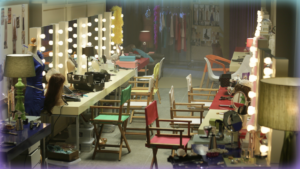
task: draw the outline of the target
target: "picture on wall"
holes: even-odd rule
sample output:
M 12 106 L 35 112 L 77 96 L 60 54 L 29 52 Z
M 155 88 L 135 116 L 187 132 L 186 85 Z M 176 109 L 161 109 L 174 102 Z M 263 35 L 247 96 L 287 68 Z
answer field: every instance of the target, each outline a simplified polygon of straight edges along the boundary
M 4 13 L 4 8 L 2 8 L 1 11 L 1 25 L 4 25 L 4 16 L 5 18 Z
M 10 7 L 9 9 L 8 7 L 8 24 L 11 24 L 11 12 L 12 12 Z
M 19 28 L 20 26 L 20 17 L 17 17 L 16 20 L 16 27 Z
M 25 7 L 26 6 L 22 5 L 22 44 L 25 44 L 25 17 L 24 19 L 25 15 Z
M 17 54 L 16 53 L 17 43 L 16 45 L 17 41 L 17 32 L 16 28 L 17 30 L 16 25 L 16 19 L 15 15 L 13 15 L 12 22 L 12 29 L 13 37 L 12 35 L 13 39 L 12 37 L 13 45 L 13 54 Z
M 7 49 L 8 48 L 7 39 L 8 34 L 7 36 L 8 32 L 7 27 L 8 23 L 7 18 L 6 16 L 4 19 L 5 26 L 4 24 L 5 28 L 4 33 L 4 49 Z

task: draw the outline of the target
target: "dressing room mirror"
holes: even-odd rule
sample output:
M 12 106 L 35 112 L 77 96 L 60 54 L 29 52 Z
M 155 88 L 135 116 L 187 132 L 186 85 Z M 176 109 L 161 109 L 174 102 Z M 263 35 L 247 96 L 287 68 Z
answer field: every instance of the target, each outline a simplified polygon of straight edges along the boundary
M 237 110 L 239 107 L 248 106 L 249 102 L 248 104 L 248 98 L 243 92 L 239 91 L 235 93 L 231 101 L 233 107 L 237 112 Z
M 50 69 L 49 64 L 52 63 L 53 63 L 53 54 L 54 56 L 53 47 L 54 43 L 53 34 L 53 25 L 50 25 L 42 27 L 41 32 L 41 48 L 39 49 L 42 53 L 45 60 L 45 70 L 46 70 Z
M 69 20 L 68 27 L 68 33 L 69 31 L 68 35 L 69 39 L 68 40 L 68 52 L 72 61 L 74 62 L 76 68 L 77 66 L 77 20 L 71 20 L 70 22 Z
M 98 22 L 97 22 L 94 20 L 99 18 L 98 17 L 97 15 L 93 16 L 88 17 L 88 42 L 92 43 L 91 44 L 91 46 L 98 46 L 98 31 L 102 31 L 101 28 L 99 30 L 98 26 Z M 96 52 L 95 54 L 97 54 Z

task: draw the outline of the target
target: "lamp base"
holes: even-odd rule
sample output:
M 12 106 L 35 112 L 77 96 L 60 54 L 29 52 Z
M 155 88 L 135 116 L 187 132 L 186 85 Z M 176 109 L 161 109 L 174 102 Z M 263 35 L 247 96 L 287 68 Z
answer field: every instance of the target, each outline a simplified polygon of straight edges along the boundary
M 283 144 L 280 159 L 280 166 L 287 167 L 292 165 L 295 164 L 297 157 L 296 157 L 297 155 L 296 150 L 297 152 L 297 141 L 298 133 L 293 131 L 285 131 L 284 143 Z
M 23 89 L 25 86 L 23 83 L 21 78 L 18 78 L 18 81 L 15 86 L 16 91 L 17 95 L 16 97 L 17 101 L 15 108 L 15 110 L 19 111 L 23 114 L 21 114 L 21 118 L 22 120 L 26 120 L 25 112 L 25 108 L 23 102 L 24 97 L 23 93 Z M 13 117 L 16 121 L 18 118 L 18 114 L 16 114 L 15 117 Z

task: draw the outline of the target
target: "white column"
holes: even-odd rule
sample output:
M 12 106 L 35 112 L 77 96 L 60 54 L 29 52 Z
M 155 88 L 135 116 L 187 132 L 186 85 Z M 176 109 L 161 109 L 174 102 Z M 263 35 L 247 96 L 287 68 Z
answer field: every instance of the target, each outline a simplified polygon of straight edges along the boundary
M 59 61 L 58 65 L 58 69 L 63 76 L 67 77 L 67 72 L 68 72 L 67 68 L 68 52 L 68 22 L 66 21 L 61 21 L 63 22 L 59 22 L 59 28 L 58 33 L 59 39 L 58 46 L 59 50 L 58 55 L 58 61 Z M 68 84 L 68 82 L 66 79 L 65 84 Z
M 87 45 L 87 39 L 88 39 L 87 35 L 88 27 L 87 29 L 88 18 L 79 18 L 77 21 L 77 60 L 78 66 L 77 70 L 78 74 L 84 74 L 86 71 L 86 67 L 88 66 L 86 62 L 86 56 L 84 59 L 82 56 L 82 47 L 88 46 Z M 85 65 L 85 68 L 81 67 L 84 65 Z M 84 36 L 86 37 L 83 37 Z
M 106 12 L 104 13 L 104 17 L 106 21 L 105 23 L 104 21 L 104 26 L 106 29 L 105 33 L 104 31 L 104 36 L 106 39 L 104 42 L 104 46 L 107 48 L 104 51 L 105 56 L 106 54 L 107 59 L 111 60 L 110 59 L 111 55 L 110 51 L 111 53 L 111 20 L 112 12 Z

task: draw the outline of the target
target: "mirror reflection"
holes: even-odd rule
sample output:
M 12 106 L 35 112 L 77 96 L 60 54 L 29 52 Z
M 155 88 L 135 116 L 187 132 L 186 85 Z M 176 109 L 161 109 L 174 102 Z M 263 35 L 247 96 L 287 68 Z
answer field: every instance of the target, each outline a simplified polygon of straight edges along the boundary
M 41 32 L 41 36 L 45 36 L 41 38 L 41 47 L 40 51 L 41 51 L 45 60 L 45 69 L 43 70 L 47 70 L 50 69 L 49 64 L 53 62 L 53 42 L 54 44 L 53 35 L 53 25 L 48 25 L 50 26 L 46 26 L 42 27 Z
M 77 63 L 77 20 L 71 20 L 70 22 L 69 20 L 68 31 L 69 32 L 68 35 L 69 39 L 68 40 L 69 43 L 68 46 L 69 60 L 73 63 L 76 68 L 77 68 L 78 64 Z

